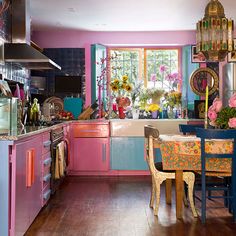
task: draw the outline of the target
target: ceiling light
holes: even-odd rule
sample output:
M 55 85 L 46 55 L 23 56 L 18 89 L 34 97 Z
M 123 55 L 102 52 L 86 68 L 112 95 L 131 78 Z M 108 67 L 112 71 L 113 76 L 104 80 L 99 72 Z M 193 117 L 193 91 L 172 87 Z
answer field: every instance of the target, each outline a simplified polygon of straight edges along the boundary
M 224 9 L 221 3 L 217 0 L 211 0 L 208 4 L 205 9 L 205 13 L 204 18 L 197 23 L 197 30 L 196 39 L 197 45 L 196 43 L 197 52 L 202 52 L 205 56 L 207 61 L 211 61 L 216 62 L 224 60 L 227 53 L 233 50 L 233 32 L 234 28 L 232 19 L 227 19 L 224 13 Z

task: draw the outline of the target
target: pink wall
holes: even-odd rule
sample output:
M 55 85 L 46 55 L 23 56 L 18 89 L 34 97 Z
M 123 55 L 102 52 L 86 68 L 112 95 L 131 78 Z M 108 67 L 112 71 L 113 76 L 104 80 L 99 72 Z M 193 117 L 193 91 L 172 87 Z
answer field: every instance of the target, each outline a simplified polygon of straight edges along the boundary
M 144 32 L 100 32 L 80 31 L 76 31 L 68 30 L 66 31 L 37 31 L 33 32 L 32 39 L 33 41 L 43 48 L 85 48 L 85 65 L 86 87 L 86 106 L 90 104 L 91 100 L 90 101 L 91 81 L 91 60 L 90 45 L 97 43 L 112 46 L 112 45 L 117 46 L 119 45 L 124 46 L 153 46 L 176 45 L 182 46 L 184 45 L 195 44 L 195 31 L 180 31 Z

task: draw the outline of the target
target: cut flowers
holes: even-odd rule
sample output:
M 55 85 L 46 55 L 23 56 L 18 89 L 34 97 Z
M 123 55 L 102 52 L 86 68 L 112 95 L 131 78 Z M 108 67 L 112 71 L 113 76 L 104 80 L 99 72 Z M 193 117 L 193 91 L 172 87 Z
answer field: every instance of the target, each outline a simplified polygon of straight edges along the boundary
M 112 94 L 117 94 L 119 96 L 124 96 L 127 92 L 131 92 L 132 88 L 132 87 L 128 80 L 128 76 L 127 75 L 123 75 L 121 79 L 117 78 L 113 79 L 110 84 L 112 92 L 114 93 Z
M 229 103 L 227 107 L 223 107 L 222 102 L 219 98 L 215 98 L 212 105 L 209 108 L 208 113 L 208 117 L 210 121 L 210 125 L 221 129 L 236 129 L 236 93 L 234 93 L 227 103 Z
M 152 112 L 159 111 L 161 112 L 162 111 L 160 105 L 156 104 L 150 104 L 148 107 L 148 111 Z
M 182 94 L 179 92 L 173 90 L 169 92 L 166 92 L 164 95 L 164 105 L 167 109 L 168 106 L 171 110 L 172 109 L 177 106 L 181 105 L 181 100 Z

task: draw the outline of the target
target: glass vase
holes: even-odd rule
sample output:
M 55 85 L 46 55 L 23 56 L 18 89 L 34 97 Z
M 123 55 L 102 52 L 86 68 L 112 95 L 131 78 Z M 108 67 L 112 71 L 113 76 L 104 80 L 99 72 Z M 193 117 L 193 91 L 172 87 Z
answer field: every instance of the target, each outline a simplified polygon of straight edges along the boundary
M 152 118 L 155 119 L 159 118 L 159 111 L 157 110 L 158 111 L 153 111 L 152 114 Z
M 175 117 L 175 115 L 174 108 L 169 108 L 167 112 L 168 114 L 168 118 L 170 119 L 174 119 Z

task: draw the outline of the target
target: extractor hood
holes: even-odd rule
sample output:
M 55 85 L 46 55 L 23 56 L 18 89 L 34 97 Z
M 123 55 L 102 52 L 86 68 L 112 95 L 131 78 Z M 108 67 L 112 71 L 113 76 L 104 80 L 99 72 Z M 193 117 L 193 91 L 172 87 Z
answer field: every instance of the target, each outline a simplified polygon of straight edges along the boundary
M 12 43 L 4 43 L 1 47 L 0 60 L 13 63 L 18 64 L 23 67 L 30 69 L 60 69 L 62 68 L 42 53 L 30 45 L 30 29 L 29 0 L 12 0 Z

